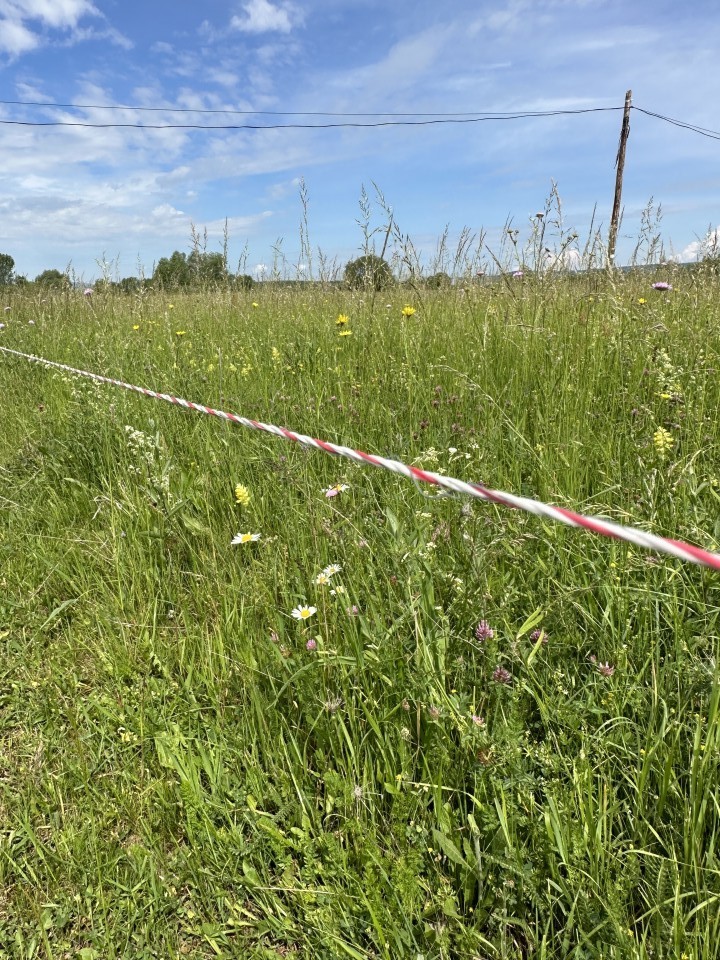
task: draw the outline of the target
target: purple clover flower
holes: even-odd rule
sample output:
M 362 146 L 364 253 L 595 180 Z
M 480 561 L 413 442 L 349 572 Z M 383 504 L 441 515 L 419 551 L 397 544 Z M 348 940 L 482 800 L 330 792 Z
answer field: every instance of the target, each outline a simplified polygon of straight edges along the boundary
M 480 621 L 475 629 L 475 637 L 480 642 L 493 639 L 494 635 L 494 631 L 490 626 L 487 621 L 484 619 Z
M 664 281 L 660 281 L 652 284 L 652 289 L 660 291 L 672 291 L 672 285 L 669 283 Z
M 496 682 L 501 684 L 508 685 L 512 684 L 512 674 L 505 668 L 499 665 L 494 671 L 491 678 Z

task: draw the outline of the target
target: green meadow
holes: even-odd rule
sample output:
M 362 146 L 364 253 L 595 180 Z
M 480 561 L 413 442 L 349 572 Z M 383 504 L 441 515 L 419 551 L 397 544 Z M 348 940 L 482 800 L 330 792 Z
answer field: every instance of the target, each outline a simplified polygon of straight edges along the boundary
M 720 595 L 718 573 L 477 500 L 445 495 L 389 473 L 0 353 L 0 959 L 180 958 L 314 958 L 704 960 L 720 956 Z M 246 291 L 45 293 L 33 285 L 7 292 L 0 344 L 328 440 L 719 550 L 720 539 L 720 280 L 709 271 L 670 271 L 486 278 L 435 290 L 413 283 L 373 294 L 328 285 L 261 283 Z M 651 289 L 655 280 L 672 282 L 672 292 Z

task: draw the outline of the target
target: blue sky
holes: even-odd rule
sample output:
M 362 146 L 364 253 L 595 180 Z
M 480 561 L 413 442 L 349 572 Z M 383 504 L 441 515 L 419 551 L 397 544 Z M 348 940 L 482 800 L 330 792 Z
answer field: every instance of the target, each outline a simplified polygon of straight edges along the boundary
M 291 118 L 182 116 L 170 108 L 348 112 L 467 112 L 620 107 L 629 87 L 636 106 L 718 130 L 720 17 L 714 0 L 685 5 L 658 0 L 432 0 L 207 0 L 202 4 L 173 0 L 0 0 L 0 100 L 163 107 L 161 114 L 0 104 L 0 120 L 53 120 L 109 122 L 290 122 Z M 13 255 L 17 271 L 31 278 L 43 269 L 72 267 L 87 282 L 101 274 L 97 260 L 111 261 L 113 275 L 149 274 L 156 259 L 190 247 L 191 225 L 208 234 L 207 249 L 220 250 L 224 219 L 228 219 L 231 266 L 244 256 L 248 273 L 271 263 L 278 247 L 290 273 L 301 263 L 299 184 L 306 183 L 313 270 L 318 268 L 318 250 L 341 266 L 363 246 L 358 199 L 363 185 L 374 199 L 373 182 L 380 187 L 400 229 L 428 263 L 446 225 L 452 243 L 466 226 L 497 250 L 507 217 L 526 236 L 531 216 L 543 209 L 553 181 L 557 182 L 565 224 L 585 239 L 593 215 L 606 232 L 612 201 L 619 112 L 486 123 L 377 129 L 222 131 L 99 129 L 3 125 L 3 159 L 0 165 L 0 251 Z M 624 218 L 617 250 L 620 263 L 631 255 L 648 200 L 662 204 L 662 233 L 669 254 L 694 259 L 701 239 L 720 224 L 720 143 L 633 111 L 625 174 Z M 374 203 L 372 227 L 384 221 Z

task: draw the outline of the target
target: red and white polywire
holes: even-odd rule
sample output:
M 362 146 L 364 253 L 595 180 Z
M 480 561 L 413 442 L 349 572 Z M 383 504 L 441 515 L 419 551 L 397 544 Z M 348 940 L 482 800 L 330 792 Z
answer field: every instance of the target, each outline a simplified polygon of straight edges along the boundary
M 430 484 L 452 492 L 515 508 L 571 526 L 586 529 L 598 534 L 632 543 L 637 546 L 660 553 L 669 554 L 679 559 L 720 570 L 720 555 L 683 542 L 658 536 L 635 528 L 622 525 L 600 518 L 582 515 L 569 510 L 453 478 L 407 465 L 402 462 L 324 441 L 291 431 L 283 427 L 267 424 L 128 383 L 8 348 L 0 346 L 0 351 L 53 368 L 132 391 L 251 428 L 269 433 L 325 452 L 384 469 L 408 478 Z

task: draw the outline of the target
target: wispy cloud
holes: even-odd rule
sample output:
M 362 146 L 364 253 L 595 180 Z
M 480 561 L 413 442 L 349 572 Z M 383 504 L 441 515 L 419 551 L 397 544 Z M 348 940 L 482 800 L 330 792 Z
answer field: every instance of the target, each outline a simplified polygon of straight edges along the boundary
M 19 20 L 4 18 L 0 20 L 0 52 L 7 54 L 13 58 L 17 57 L 32 50 L 39 45 L 40 38 L 30 30 Z
M 9 20 L 18 22 L 27 20 L 38 21 L 44 25 L 53 28 L 66 28 L 76 26 L 80 19 L 88 15 L 99 16 L 99 12 L 90 0 L 0 0 L 0 13 Z
M 70 45 L 91 40 L 107 40 L 126 49 L 132 49 L 133 43 L 118 30 L 107 23 L 103 15 L 90 0 L 10 0 L 0 0 L 0 51 L 15 59 L 51 41 L 51 31 L 61 31 L 59 42 Z M 80 23 L 88 17 L 99 18 L 104 22 L 104 27 L 86 26 Z
M 301 13 L 294 4 L 288 3 L 273 4 L 268 0 L 251 0 L 243 4 L 244 16 L 233 16 L 230 22 L 231 28 L 244 32 L 256 34 L 271 32 L 289 33 L 301 20 Z

